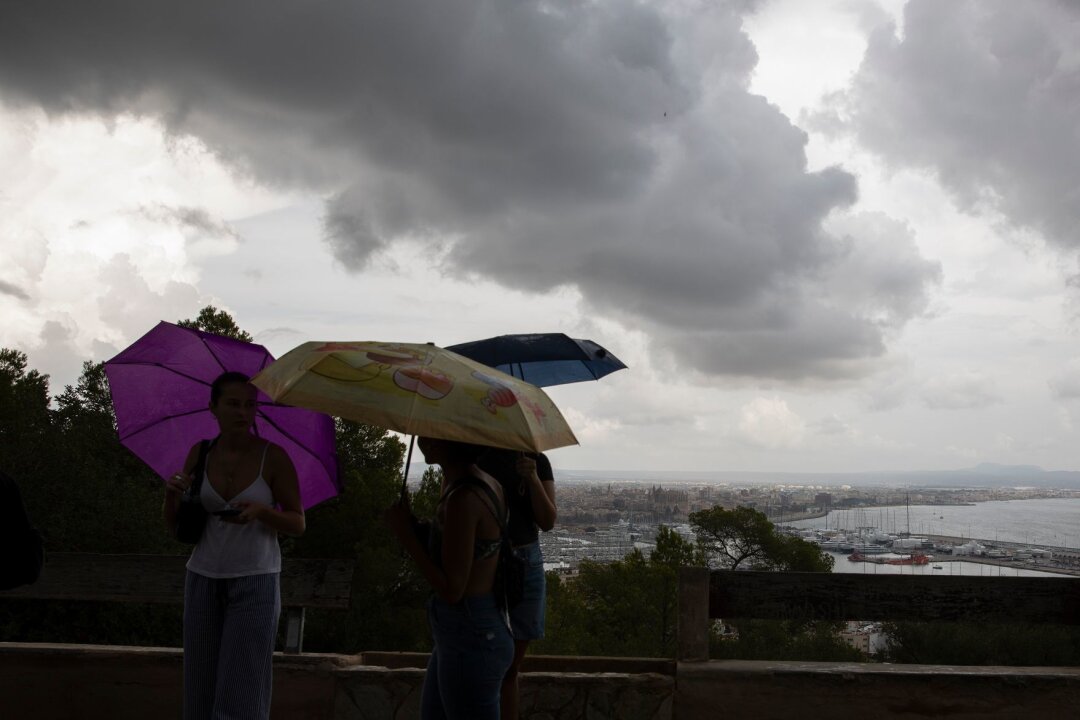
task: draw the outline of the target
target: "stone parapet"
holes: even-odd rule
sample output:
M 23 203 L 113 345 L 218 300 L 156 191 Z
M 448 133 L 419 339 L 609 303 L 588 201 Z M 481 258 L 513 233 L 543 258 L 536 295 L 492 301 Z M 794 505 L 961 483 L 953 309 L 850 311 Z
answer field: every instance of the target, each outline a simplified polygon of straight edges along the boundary
M 177 717 L 181 703 L 182 657 L 181 649 L 58 644 L 0 643 L 0 695 L 3 699 L 3 718 L 138 720 L 156 717 Z M 274 659 L 273 720 L 320 720 L 404 720 L 419 717 L 420 696 L 427 656 L 419 653 L 368 653 L 357 655 L 310 654 L 288 655 L 277 653 Z M 674 663 L 663 659 L 538 657 L 527 661 L 534 669 L 521 675 L 522 717 L 526 720 L 569 720 L 576 717 L 597 720 L 672 720 Z
M 1080 705 L 1080 668 L 1032 667 L 968 667 L 806 662 L 732 661 L 713 661 L 678 664 L 674 716 L 678 720 L 702 720 L 722 717 L 732 720 L 774 720 L 857 717 L 879 720 L 912 720 L 947 717 L 951 720 L 1003 720 L 1074 718 Z

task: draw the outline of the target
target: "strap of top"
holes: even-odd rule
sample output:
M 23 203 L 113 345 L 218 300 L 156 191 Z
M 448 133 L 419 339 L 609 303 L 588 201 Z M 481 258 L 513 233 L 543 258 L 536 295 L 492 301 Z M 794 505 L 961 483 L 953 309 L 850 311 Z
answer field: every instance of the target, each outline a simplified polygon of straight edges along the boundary
M 505 538 L 507 531 L 507 522 L 508 508 L 504 507 L 501 517 L 497 510 L 500 504 L 497 496 L 487 483 L 480 479 L 470 475 L 461 480 L 447 492 L 443 499 L 447 498 L 459 488 L 467 485 L 480 488 L 487 496 L 488 502 L 485 504 L 499 525 L 501 533 Z
M 264 450 L 262 454 L 262 457 L 259 470 L 258 477 L 263 477 L 263 470 L 269 446 L 270 446 L 270 442 L 266 442 L 264 446 Z

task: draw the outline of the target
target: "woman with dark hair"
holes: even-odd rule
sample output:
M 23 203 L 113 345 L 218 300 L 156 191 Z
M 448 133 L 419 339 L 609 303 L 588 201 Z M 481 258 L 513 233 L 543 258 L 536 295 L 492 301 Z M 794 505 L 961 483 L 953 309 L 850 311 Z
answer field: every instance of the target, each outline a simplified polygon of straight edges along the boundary
M 515 646 L 514 656 L 501 688 L 501 717 L 505 720 L 516 720 L 519 716 L 519 672 L 530 642 L 544 637 L 546 613 L 546 581 L 542 554 L 539 542 L 539 531 L 551 531 L 557 519 L 553 471 L 549 459 L 542 453 L 532 454 L 498 448 L 488 448 L 478 459 L 478 466 L 498 481 L 503 489 L 510 512 L 508 534 L 515 551 L 525 566 L 523 597 L 510 611 L 509 615 Z
M 241 718 L 262 719 L 269 718 L 272 683 L 272 657 L 280 609 L 279 577 L 281 562 L 278 533 L 299 536 L 305 531 L 305 521 L 295 468 L 283 449 L 253 434 L 257 393 L 246 375 L 228 371 L 217 378 L 211 386 L 209 407 L 221 431 L 207 453 L 199 494 L 200 503 L 210 515 L 187 564 L 184 607 L 184 719 L 189 720 L 208 718 Z M 202 443 L 192 446 L 182 469 L 167 480 L 163 515 L 169 533 L 175 536 L 177 510 L 181 495 L 192 485 Z
M 507 510 L 500 485 L 474 464 L 483 448 L 459 442 L 420 437 L 417 444 L 429 464 L 439 464 L 443 471 L 443 486 L 427 548 L 414 532 L 407 498 L 388 509 L 385 520 L 434 591 L 427 612 L 435 641 L 422 690 L 421 717 L 427 719 L 474 720 L 496 720 L 500 713 L 500 687 L 513 656 L 514 648 L 507 621 L 492 592 Z

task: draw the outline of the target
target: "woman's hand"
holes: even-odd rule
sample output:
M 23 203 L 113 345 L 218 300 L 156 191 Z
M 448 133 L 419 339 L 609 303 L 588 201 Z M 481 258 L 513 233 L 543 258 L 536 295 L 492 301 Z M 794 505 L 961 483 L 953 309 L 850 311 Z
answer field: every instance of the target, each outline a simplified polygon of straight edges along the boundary
M 515 469 L 519 477 L 524 483 L 539 483 L 540 479 L 538 475 L 536 459 L 525 453 L 519 453 L 516 460 Z
M 192 476 L 179 472 L 172 475 L 165 480 L 166 501 L 173 504 L 178 503 L 180 498 L 187 490 L 190 486 L 193 480 Z
M 270 509 L 267 505 L 255 502 L 239 501 L 230 504 L 230 507 L 240 510 L 239 514 L 232 516 L 220 517 L 221 521 L 242 525 L 257 520 L 261 520 Z

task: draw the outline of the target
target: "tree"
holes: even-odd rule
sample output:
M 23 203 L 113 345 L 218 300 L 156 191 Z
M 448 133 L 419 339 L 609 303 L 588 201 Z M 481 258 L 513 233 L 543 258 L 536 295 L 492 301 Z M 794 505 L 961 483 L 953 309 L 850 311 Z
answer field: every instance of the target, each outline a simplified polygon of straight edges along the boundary
M 714 632 L 710 634 L 710 659 L 720 659 L 858 662 L 867 660 L 863 653 L 842 639 L 838 634 L 842 623 L 763 620 L 741 620 L 735 623 L 737 630 L 735 636 L 723 636 Z
M 411 495 L 410 502 L 414 516 L 421 520 L 433 520 L 441 494 L 443 475 L 441 468 L 434 466 L 429 466 L 425 471 L 422 477 L 420 487 Z
M 54 455 L 52 449 L 57 443 L 52 426 L 49 408 L 49 377 L 29 368 L 26 354 L 14 349 L 0 348 L 0 465 L 22 486 L 48 474 L 53 466 Z M 36 512 L 31 499 L 27 497 L 28 509 L 32 514 Z
M 748 507 L 737 507 L 731 510 L 716 506 L 710 509 L 690 513 L 690 523 L 709 558 L 717 560 L 720 566 L 729 569 L 738 569 L 745 564 L 758 569 L 816 572 L 830 572 L 833 565 L 833 557 L 816 546 L 801 539 L 780 534 L 763 513 Z
M 49 522 L 50 543 L 56 550 L 116 553 L 180 553 L 186 549 L 166 536 L 161 523 L 162 484 L 160 478 L 119 442 L 111 399 L 103 363 L 85 362 L 76 384 L 67 386 L 55 399 L 56 407 L 52 414 L 55 429 L 64 440 L 57 451 L 67 469 L 63 475 L 50 479 L 65 500 L 51 508 Z M 104 532 L 102 520 L 114 518 L 113 526 Z
M 744 569 L 748 566 L 758 570 L 820 572 L 832 572 L 833 558 L 812 543 L 778 532 L 764 514 L 751 508 L 739 507 L 729 510 L 717 506 L 690 514 L 689 519 L 705 554 L 726 569 Z M 710 633 L 710 656 L 716 658 L 791 660 L 863 660 L 862 654 L 839 637 L 840 624 L 836 623 L 724 619 L 737 628 L 735 636 Z
M 548 631 L 546 639 L 536 642 L 536 652 L 558 654 L 661 657 L 673 657 L 675 652 L 678 567 L 703 563 L 701 552 L 695 545 L 663 525 L 658 532 L 656 547 L 648 559 L 637 549 L 621 560 L 609 563 L 583 561 L 576 578 L 564 579 L 553 573 L 548 574 Z
M 251 335 L 239 328 L 230 314 L 224 310 L 220 310 L 209 304 L 201 310 L 195 319 L 179 320 L 176 324 L 182 327 L 194 329 L 209 333 L 233 338 L 250 343 L 253 339 Z
M 426 627 L 424 606 L 429 591 L 382 522 L 383 513 L 400 495 L 402 466 L 405 450 L 403 442 L 383 429 L 339 419 L 336 423 L 336 440 L 344 492 L 307 511 L 307 529 L 303 537 L 287 539 L 283 544 L 285 554 L 298 557 L 347 558 L 356 561 L 349 611 L 309 611 L 306 622 L 305 647 L 312 651 L 354 653 L 361 650 L 425 650 L 430 648 L 430 638 Z
M 885 624 L 886 644 L 884 659 L 889 662 L 904 663 L 958 665 L 1046 666 L 1074 667 L 1080 664 L 1080 628 L 1017 623 L 1013 624 L 1000 624 L 947 622 L 937 623 L 898 622 Z

